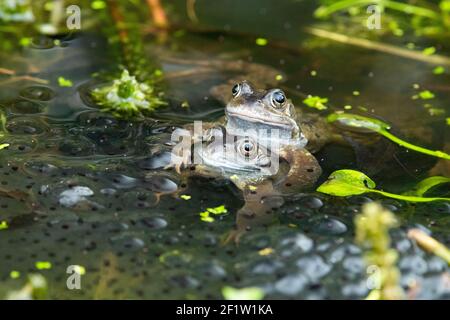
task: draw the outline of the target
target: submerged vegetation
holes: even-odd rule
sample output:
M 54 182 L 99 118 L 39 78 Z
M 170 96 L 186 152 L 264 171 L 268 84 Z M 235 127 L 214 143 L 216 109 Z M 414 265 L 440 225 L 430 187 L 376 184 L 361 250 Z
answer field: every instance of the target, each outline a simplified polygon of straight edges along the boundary
M 12 300 L 43 300 L 48 298 L 48 285 L 47 281 L 43 275 L 39 274 L 30 274 L 27 278 L 27 282 L 20 290 L 14 291 L 8 294 L 7 299 Z M 14 279 L 16 278 L 17 272 L 12 274 Z
M 30 22 L 34 20 L 34 16 L 32 10 L 31 4 L 31 0 L 5 0 L 0 2 L 0 20 L 8 22 Z
M 128 70 L 123 70 L 120 78 L 113 81 L 112 85 L 107 85 L 97 88 L 92 91 L 92 95 L 96 103 L 100 106 L 102 111 L 108 112 L 117 117 L 127 118 L 140 117 L 150 113 L 159 107 L 167 104 L 155 94 L 153 87 L 145 83 L 139 83 L 134 76 L 130 76 Z
M 338 122 L 345 126 L 359 128 L 363 128 L 371 130 L 380 134 L 399 145 L 412 150 L 429 155 L 445 159 L 450 161 L 450 155 L 442 151 L 435 151 L 414 145 L 403 140 L 397 137 L 389 132 L 390 126 L 386 123 L 380 120 L 370 118 L 358 115 L 342 113 L 336 113 L 328 115 L 327 119 L 330 122 Z
M 381 0 L 374 1 L 366 0 L 342 0 L 336 1 L 322 0 L 323 4 L 315 12 L 315 16 L 322 19 L 327 18 L 335 14 L 342 12 L 346 12 L 352 17 L 356 18 L 359 16 L 367 17 L 367 12 L 372 13 L 378 12 L 387 16 L 384 23 L 384 29 L 390 30 L 394 35 L 399 36 L 404 35 L 404 29 L 410 27 L 417 35 L 450 38 L 450 0 L 441 0 L 436 3 L 421 0 L 415 1 Z M 366 8 L 374 5 L 378 6 L 378 10 L 368 10 Z M 366 20 L 360 21 L 365 22 Z
M 364 256 L 365 261 L 371 276 L 370 292 L 367 299 L 372 300 L 396 300 L 404 298 L 404 292 L 400 285 L 400 273 L 396 265 L 398 258 L 398 254 L 395 250 L 391 248 L 391 241 L 388 230 L 399 225 L 393 213 L 385 209 L 380 205 L 376 203 L 370 203 L 364 205 L 362 209 L 362 214 L 355 217 L 355 226 L 356 230 L 355 239 L 357 243 L 366 249 Z
M 448 291 L 440 290 L 442 276 L 448 278 L 450 255 L 448 246 L 449 178 L 448 104 L 450 57 L 450 0 L 425 1 L 349 0 L 315 2 L 316 13 L 307 1 L 283 0 L 278 12 L 279 1 L 248 1 L 232 7 L 228 1 L 102 1 L 72 1 L 81 8 L 81 29 L 69 30 L 66 24 L 74 11 L 67 11 L 68 1 L 0 0 L 0 89 L 0 177 L 0 243 L 5 244 L 0 253 L 0 296 L 12 299 L 81 298 L 167 298 L 247 300 L 278 299 L 402 299 L 409 296 L 408 280 L 417 284 L 418 298 L 448 298 Z M 225 104 L 235 92 L 233 85 L 244 80 L 255 82 L 258 89 L 283 88 L 268 100 L 281 118 L 272 117 L 276 126 L 289 128 L 292 119 L 285 120 L 282 107 L 292 93 L 299 120 L 309 112 L 326 124 L 380 138 L 386 148 L 361 146 L 369 168 L 359 168 L 359 140 L 342 137 L 351 146 L 329 143 L 316 152 L 286 148 L 279 175 L 255 179 L 254 185 L 245 185 L 247 173 L 258 174 L 271 160 L 258 153 L 255 166 L 238 167 L 239 176 L 201 175 L 199 167 L 186 168 L 186 176 L 169 169 L 172 131 L 198 119 L 220 126 Z M 69 263 L 81 278 L 83 290 L 67 290 L 65 284 Z M 367 18 L 378 11 L 367 11 L 375 3 L 382 14 L 381 29 L 368 30 Z M 317 167 L 300 166 L 294 161 L 301 151 L 317 161 Z M 314 172 L 320 180 L 305 190 L 295 189 Z M 255 146 L 248 141 L 242 145 L 245 157 L 254 156 Z M 247 115 L 264 127 L 270 127 L 253 110 Z M 286 176 L 293 167 L 300 173 L 287 183 Z M 311 135 L 320 140 L 323 134 L 313 127 Z M 252 126 L 240 118 L 234 125 Z M 209 161 L 223 171 L 222 164 L 214 159 Z M 392 157 L 393 163 L 385 164 L 382 157 Z M 335 101 L 343 107 L 338 110 L 332 105 Z

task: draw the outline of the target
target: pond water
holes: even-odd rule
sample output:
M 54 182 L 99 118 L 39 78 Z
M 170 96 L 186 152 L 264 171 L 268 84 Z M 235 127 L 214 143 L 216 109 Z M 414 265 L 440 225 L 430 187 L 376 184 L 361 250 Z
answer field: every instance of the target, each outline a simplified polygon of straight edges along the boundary
M 196 299 L 222 298 L 221 289 L 225 286 L 262 288 L 268 298 L 323 299 L 363 299 L 368 293 L 365 266 L 360 248 L 354 244 L 354 218 L 364 203 L 377 199 L 398 217 L 401 226 L 392 231 L 392 246 L 398 250 L 402 286 L 406 289 L 416 283 L 421 287 L 415 298 L 449 299 L 448 267 L 444 260 L 424 252 L 406 237 L 407 230 L 412 227 L 423 229 L 445 244 L 450 244 L 450 202 L 417 204 L 388 199 L 372 194 L 343 198 L 337 198 L 314 192 L 287 197 L 284 205 L 275 210 L 272 223 L 249 230 L 237 245 L 222 242 L 235 223 L 235 213 L 243 204 L 243 198 L 231 182 L 219 179 L 193 178 L 186 183 L 172 171 L 164 170 L 167 159 L 165 142 L 173 128 L 197 120 L 215 121 L 224 115 L 224 105 L 210 94 L 210 89 L 246 72 L 217 67 L 221 61 L 231 62 L 241 60 L 273 67 L 283 75 L 282 86 L 298 108 L 308 109 L 301 101 L 308 94 L 328 97 L 332 108 L 341 109 L 345 105 L 360 106 L 392 124 L 393 129 L 407 140 L 434 149 L 448 149 L 449 126 L 445 124 L 445 116 L 431 116 L 423 101 L 410 99 L 417 91 L 414 84 L 437 93 L 432 105 L 450 111 L 450 77 L 448 73 L 438 77 L 432 73 L 433 65 L 388 54 L 317 38 L 302 29 L 315 23 L 312 13 L 317 4 L 313 1 L 232 1 L 196 2 L 196 12 L 200 22 L 194 25 L 185 18 L 185 1 L 173 1 L 169 11 L 184 31 L 171 34 L 162 42 L 152 35 L 141 32 L 144 58 L 167 74 L 185 71 L 187 76 L 169 77 L 162 83 L 169 104 L 142 121 L 116 119 L 90 103 L 87 92 L 93 85 L 93 73 L 114 71 L 118 66 L 117 44 L 111 45 L 101 28 L 87 28 L 76 34 L 59 36 L 59 45 L 53 45 L 55 37 L 33 36 L 33 45 L 1 54 L 1 67 L 48 81 L 44 83 L 2 75 L 0 86 L 0 104 L 7 118 L 5 142 L 11 145 L 0 152 L 0 191 L 18 190 L 14 197 L 0 196 L 0 221 L 7 221 L 9 228 L 0 231 L 0 298 L 22 286 L 25 274 L 40 272 L 49 283 L 49 299 L 97 298 Z M 429 175 L 449 175 L 448 163 L 399 148 L 394 148 L 396 161 L 382 162 L 385 150 L 376 150 L 367 159 L 370 165 L 364 168 L 382 189 L 401 193 Z M 321 182 L 335 169 L 359 168 L 353 150 L 330 144 L 316 155 L 324 171 Z M 69 290 L 66 286 L 68 265 L 81 265 L 86 269 L 81 290 Z M 224 205 L 229 211 L 210 224 L 200 220 L 199 215 L 205 208 Z M 52 266 L 49 270 L 35 270 L 37 261 L 50 261 Z M 211 62 L 207 72 L 197 72 L 198 62 Z M 73 81 L 72 87 L 58 86 L 59 76 Z M 255 44 L 256 37 L 268 38 L 269 43 L 263 47 Z M 11 279 L 11 270 L 20 271 L 21 279 Z M 180 199 L 180 194 L 191 195 L 190 200 Z M 443 186 L 438 194 L 450 194 Z M 146 15 L 140 14 L 141 23 L 145 24 Z M 409 40 L 427 46 L 418 38 Z M 184 100 L 189 103 L 188 109 L 181 106 Z

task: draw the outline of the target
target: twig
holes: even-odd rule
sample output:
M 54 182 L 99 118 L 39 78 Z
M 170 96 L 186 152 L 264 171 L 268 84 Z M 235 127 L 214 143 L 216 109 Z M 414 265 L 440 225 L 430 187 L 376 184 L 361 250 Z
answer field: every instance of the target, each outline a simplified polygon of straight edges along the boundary
M 445 260 L 450 265 L 450 250 L 443 244 L 439 242 L 425 233 L 419 229 L 412 229 L 408 231 L 408 237 L 413 240 L 421 247 L 425 250 Z
M 0 85 L 4 85 L 20 81 L 30 81 L 35 82 L 41 84 L 47 84 L 50 82 L 47 80 L 43 79 L 26 75 L 22 75 L 24 76 L 15 76 L 11 78 L 0 81 Z
M 162 6 L 160 2 L 160 0 L 147 0 L 147 4 L 152 15 L 153 21 L 155 26 L 160 29 L 166 30 L 168 29 L 170 25 L 163 7 Z
M 196 0 L 186 0 L 186 10 L 188 17 L 192 22 L 197 23 L 199 22 L 199 20 L 196 14 L 195 8 L 195 4 Z
M 13 75 L 15 75 L 16 72 L 13 70 L 8 69 L 4 68 L 0 68 L 0 74 Z
M 324 38 L 338 42 L 355 46 L 377 51 L 403 57 L 406 58 L 436 65 L 450 65 L 450 58 L 440 55 L 427 56 L 419 52 L 406 49 L 391 45 L 360 38 L 351 37 L 346 35 L 325 30 L 316 28 L 304 28 L 306 32 L 319 37 Z

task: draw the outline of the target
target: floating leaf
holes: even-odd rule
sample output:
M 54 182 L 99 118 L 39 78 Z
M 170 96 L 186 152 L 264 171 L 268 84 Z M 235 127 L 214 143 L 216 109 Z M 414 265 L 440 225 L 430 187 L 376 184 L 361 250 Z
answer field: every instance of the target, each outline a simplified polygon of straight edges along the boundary
M 360 172 L 353 170 L 339 170 L 334 172 L 329 176 L 328 180 L 321 185 L 316 191 L 336 196 L 348 196 L 362 194 L 368 192 L 376 186 L 375 182 L 368 177 L 364 174 Z
M 255 43 L 259 46 L 266 46 L 268 44 L 268 40 L 264 38 L 257 38 L 255 41 Z
M 0 230 L 3 230 L 8 229 L 9 226 L 8 225 L 7 221 L 1 221 L 0 224 Z
M 100 10 L 106 8 L 106 2 L 104 2 L 106 1 L 96 0 L 91 2 L 91 8 L 95 10 Z
M 222 288 L 222 294 L 226 300 L 262 300 L 265 294 L 264 291 L 260 288 L 256 287 L 252 287 L 244 288 L 239 289 L 228 286 L 226 286 Z
M 208 211 L 204 211 L 199 214 L 202 221 L 210 223 L 215 221 L 216 220 L 212 217 L 211 217 L 209 212 Z
M 274 251 L 275 250 L 269 247 L 266 248 L 262 249 L 258 251 L 258 254 L 262 256 L 266 256 L 272 254 Z
M 74 270 L 77 274 L 81 275 L 85 275 L 86 274 L 86 270 L 84 266 L 78 265 L 74 265 Z
M 433 69 L 433 74 L 438 75 L 443 74 L 445 72 L 445 68 L 441 66 L 438 66 Z
M 72 87 L 73 85 L 72 81 L 61 76 L 59 77 L 58 78 L 58 82 L 59 86 L 64 87 Z
M 1 150 L 10 146 L 10 144 L 8 143 L 3 143 L 5 144 L 0 144 L 0 150 Z
M 181 195 L 180 196 L 181 199 L 186 200 L 186 201 L 191 199 L 191 196 L 189 195 L 183 195 L 185 194 Z
M 325 105 L 328 101 L 328 99 L 326 98 L 322 98 L 318 96 L 314 96 L 308 95 L 309 96 L 305 99 L 303 101 L 304 104 L 312 108 L 314 108 L 319 110 L 323 110 L 327 109 L 327 106 Z
M 428 90 L 424 90 L 424 91 L 419 92 L 419 97 L 424 100 L 427 100 L 435 98 L 434 92 L 433 94 L 432 92 Z
M 375 182 L 362 173 L 354 170 L 337 170 L 330 175 L 327 181 L 317 188 L 317 191 L 330 195 L 343 197 L 345 196 L 358 195 L 371 192 L 380 194 L 387 197 L 412 202 L 448 201 L 450 201 L 450 198 L 427 197 L 404 195 L 399 195 L 375 189 Z
M 224 205 L 222 205 L 217 207 L 211 208 L 207 208 L 206 211 L 200 213 L 200 219 L 205 222 L 209 222 L 210 223 L 215 221 L 215 220 L 211 215 L 211 214 L 216 215 L 224 214 L 228 212 Z
M 376 132 L 380 134 L 399 145 L 412 150 L 429 155 L 450 160 L 450 155 L 442 151 L 437 150 L 435 151 L 414 145 L 403 140 L 395 136 L 389 132 L 390 126 L 386 123 L 380 120 L 353 114 L 339 113 L 333 113 L 328 116 L 327 119 L 330 122 L 337 122 L 343 125 L 348 127 L 361 128 L 365 128 Z
M 422 52 L 423 54 L 428 56 L 432 55 L 436 52 L 436 48 L 434 47 L 427 47 L 429 48 L 425 48 Z
M 52 267 L 52 266 L 51 262 L 45 261 L 38 261 L 35 263 L 35 267 L 39 270 L 44 270 L 51 269 Z
M 223 214 L 228 212 L 224 205 L 219 206 L 214 208 L 207 208 L 207 211 L 211 213 L 216 215 Z
M 19 278 L 20 276 L 20 272 L 16 270 L 12 270 L 10 273 L 10 278 L 15 279 Z

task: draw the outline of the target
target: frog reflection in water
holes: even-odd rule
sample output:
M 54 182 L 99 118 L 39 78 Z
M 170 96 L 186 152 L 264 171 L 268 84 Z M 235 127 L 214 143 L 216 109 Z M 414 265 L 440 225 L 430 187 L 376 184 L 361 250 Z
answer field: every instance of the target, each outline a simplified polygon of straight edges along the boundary
M 200 162 L 186 172 L 190 175 L 194 174 L 202 176 L 228 179 L 233 182 L 236 187 L 241 190 L 245 202 L 243 207 L 237 212 L 236 221 L 236 229 L 229 234 L 227 241 L 233 240 L 237 242 L 243 233 L 254 226 L 269 223 L 275 218 L 271 214 L 274 209 L 280 207 L 284 201 L 282 197 L 287 175 L 291 172 L 289 164 L 274 150 L 278 150 L 277 141 L 270 143 L 270 149 L 265 145 L 259 143 L 252 136 L 237 136 L 231 135 L 222 127 L 215 127 L 210 129 L 205 133 L 206 141 L 200 142 L 202 148 L 196 148 Z M 296 173 L 296 183 L 295 190 L 300 191 L 311 190 L 321 173 L 321 169 L 315 157 L 303 148 L 296 151 L 296 162 L 303 168 Z

